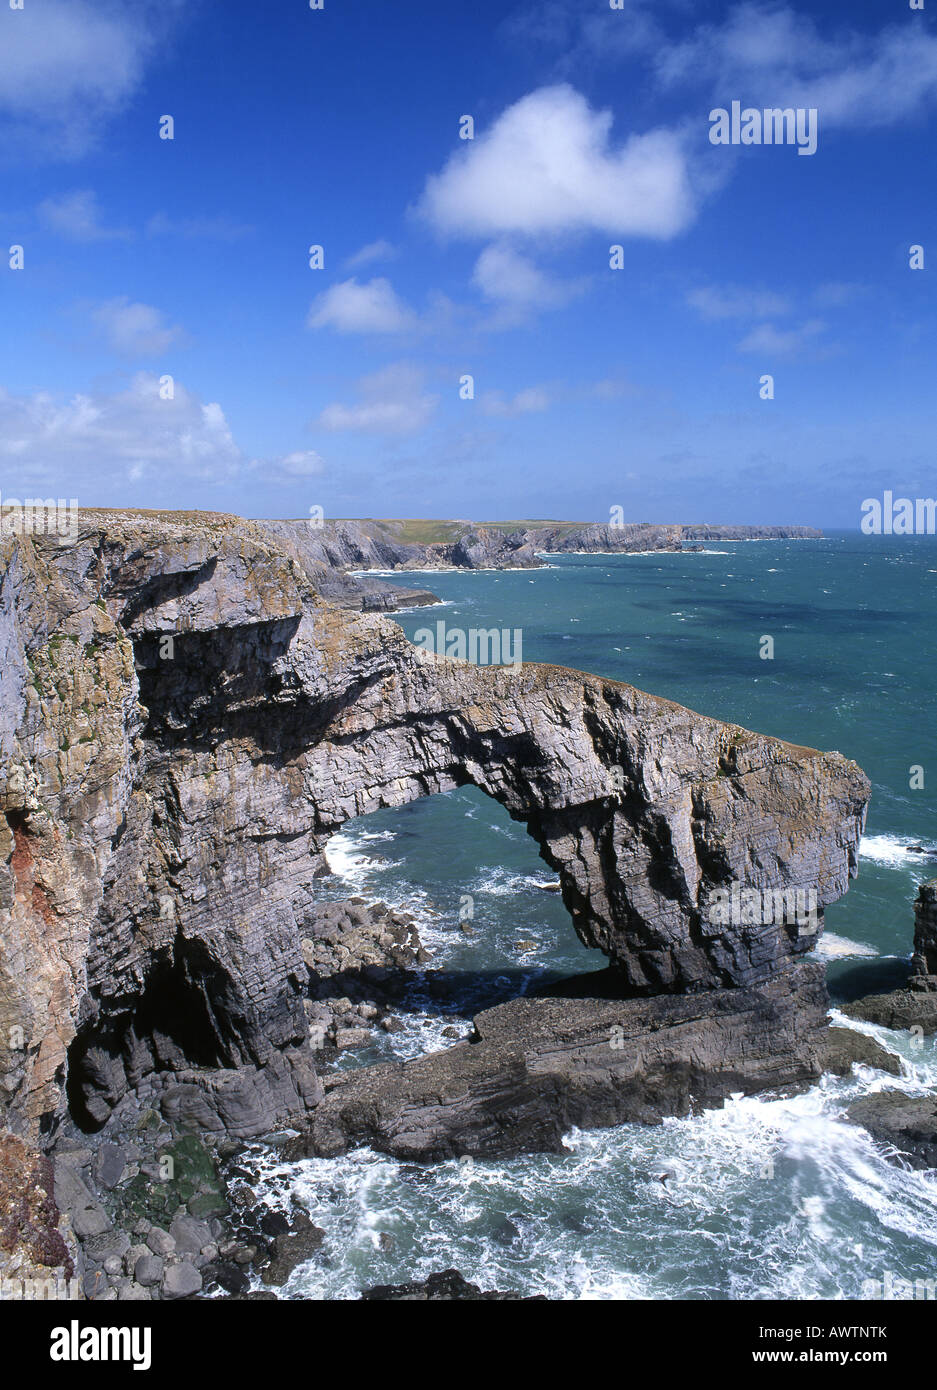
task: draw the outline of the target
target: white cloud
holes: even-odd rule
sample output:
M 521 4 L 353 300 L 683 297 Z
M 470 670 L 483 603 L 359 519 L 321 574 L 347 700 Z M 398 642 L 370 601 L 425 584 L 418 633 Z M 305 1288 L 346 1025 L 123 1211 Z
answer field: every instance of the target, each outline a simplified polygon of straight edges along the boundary
M 668 92 L 708 91 L 713 106 L 738 98 L 745 105 L 818 107 L 821 130 L 832 127 L 874 127 L 922 116 L 937 103 L 937 36 L 923 28 L 920 16 L 908 16 L 906 0 L 897 7 L 897 23 L 867 32 L 796 11 L 777 0 L 746 0 L 729 8 L 718 21 L 692 25 L 695 0 L 625 0 L 622 11 L 583 5 L 577 0 L 538 0 L 533 7 L 512 17 L 503 29 L 528 49 L 535 43 L 558 52 L 560 69 L 572 72 L 596 63 L 617 64 L 627 58 L 645 59 L 655 84 Z
M 502 393 L 494 391 L 485 393 L 480 397 L 480 403 L 484 412 L 489 415 L 503 417 L 513 417 L 526 414 L 543 412 L 549 408 L 550 398 L 545 387 L 529 387 L 517 393 L 513 397 L 505 398 Z
M 385 261 L 396 257 L 396 248 L 388 241 L 381 238 L 362 247 L 347 259 L 344 264 L 349 268 L 359 268 L 377 261 Z
M 538 234 L 595 230 L 613 236 L 671 237 L 689 224 L 694 211 L 681 137 L 665 129 L 630 136 L 618 146 L 611 141 L 612 112 L 592 109 L 583 96 L 566 84 L 533 91 L 503 112 L 491 127 L 453 154 L 441 173 L 428 179 L 418 210 L 439 230 L 457 236 L 496 236 L 507 233 Z
M 0 132 L 6 156 L 42 153 L 57 159 L 79 156 L 98 137 L 106 120 L 124 107 L 139 86 L 146 61 L 182 8 L 177 0 L 144 8 L 131 0 L 111 0 L 106 5 L 87 0 L 27 0 L 23 9 L 15 12 L 4 6 L 0 39 Z
M 921 113 L 937 99 L 937 38 L 908 20 L 873 34 L 841 29 L 827 37 L 815 20 L 783 6 L 746 3 L 736 6 L 722 24 L 700 26 L 688 40 L 657 44 L 653 57 L 659 79 L 666 88 L 704 83 L 725 106 L 730 99 L 741 99 L 744 105 L 817 107 L 821 129 L 832 126 L 870 127 L 891 124 Z
M 601 61 L 615 63 L 650 48 L 665 38 L 659 19 L 661 10 L 673 7 L 684 12 L 694 0 L 654 0 L 653 7 L 645 0 L 618 0 L 622 7 L 613 11 L 609 5 L 583 5 L 582 0 L 536 0 L 529 8 L 513 12 L 503 23 L 500 31 L 503 37 L 524 50 L 526 58 L 532 47 L 557 50 L 561 55 L 558 67 L 563 71 L 573 72 Z
M 106 225 L 95 191 L 81 188 L 59 197 L 45 199 L 37 209 L 40 223 L 50 231 L 74 241 L 89 242 L 133 238 L 132 228 Z M 148 218 L 144 226 L 145 235 L 152 238 L 175 237 L 235 241 L 249 234 L 253 228 L 223 216 L 173 219 L 161 210 Z
M 483 250 L 474 267 L 473 282 L 485 298 L 497 306 L 498 310 L 491 327 L 508 327 L 524 322 L 531 313 L 563 305 L 582 290 L 583 282 L 562 282 L 538 269 L 526 256 L 503 244 L 493 244 Z
M 181 481 L 193 478 L 220 482 L 237 474 L 247 462 L 232 436 L 221 407 L 216 403 L 204 403 L 176 382 L 174 400 L 162 400 L 157 377 L 140 372 L 125 390 L 114 393 L 77 394 L 66 400 L 47 392 L 15 396 L 0 388 L 0 460 L 5 494 L 18 494 L 51 483 L 85 491 L 87 503 L 108 504 L 107 487 L 148 475 L 164 478 L 174 472 Z
M 281 472 L 288 476 L 300 478 L 320 474 L 324 469 L 324 463 L 320 455 L 315 450 L 305 450 L 291 453 L 283 456 L 278 465 Z
M 425 374 L 420 368 L 408 363 L 394 363 L 362 379 L 358 384 L 360 400 L 354 404 L 332 403 L 320 413 L 317 424 L 330 431 L 355 431 L 399 435 L 415 433 L 429 423 L 439 399 L 425 391 Z
M 122 391 L 77 394 L 66 399 L 48 392 L 16 396 L 0 388 L 0 486 L 4 495 L 21 497 L 48 493 L 76 495 L 84 505 L 117 505 L 117 498 L 146 506 L 146 488 L 128 488 L 127 484 L 142 483 L 154 490 L 183 489 L 196 480 L 219 485 L 259 474 L 268 483 L 285 484 L 323 472 L 325 465 L 317 452 L 308 449 L 269 459 L 252 459 L 237 445 L 220 402 L 204 402 L 176 380 L 172 399 L 162 398 L 159 377 L 142 371 Z
M 153 306 L 131 301 L 125 296 L 101 303 L 91 311 L 91 318 L 101 333 L 108 348 L 118 355 L 129 358 L 161 356 L 182 339 L 183 334 L 180 326 L 169 324 L 162 312 Z
M 310 328 L 331 327 L 342 333 L 398 333 L 413 328 L 418 322 L 417 317 L 397 295 L 389 281 L 383 278 L 377 278 L 360 285 L 355 277 L 329 288 L 314 301 L 310 309 L 307 323 Z
M 104 224 L 96 195 L 91 189 L 73 191 L 58 198 L 50 198 L 43 201 L 38 208 L 39 221 L 48 229 L 71 240 L 86 242 L 129 238 L 132 234 L 128 228 L 110 227 Z
M 790 313 L 790 305 L 783 297 L 768 291 L 757 290 L 728 285 L 721 287 L 703 287 L 687 294 L 687 304 L 698 311 L 703 318 L 711 320 L 764 318 Z
M 761 325 L 753 329 L 738 345 L 741 352 L 775 355 L 790 356 L 809 348 L 826 329 L 826 324 L 821 319 L 811 319 L 798 327 L 785 330 L 780 330 L 770 323 Z

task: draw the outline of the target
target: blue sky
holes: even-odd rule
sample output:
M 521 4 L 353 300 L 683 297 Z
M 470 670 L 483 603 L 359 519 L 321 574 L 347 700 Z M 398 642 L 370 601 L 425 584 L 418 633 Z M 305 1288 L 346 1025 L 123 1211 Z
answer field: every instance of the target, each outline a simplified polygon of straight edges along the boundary
M 806 7 L 657 0 L 505 1 L 329 0 L 316 12 L 302 0 L 139 0 L 24 0 L 23 10 L 0 9 L 0 238 L 24 249 L 22 271 L 0 260 L 0 494 L 77 496 L 83 505 L 209 508 L 256 516 L 407 516 L 608 518 L 612 505 L 634 520 L 792 522 L 858 527 L 860 502 L 873 494 L 934 495 L 936 227 L 932 145 L 937 97 L 937 2 L 915 11 L 905 0 L 829 0 Z M 708 113 L 737 99 L 745 107 L 816 107 L 819 148 L 713 146 Z M 924 245 L 925 269 L 909 269 L 910 245 Z M 324 247 L 324 269 L 308 267 L 311 244 Z M 475 140 L 459 139 L 461 116 L 473 116 Z M 762 375 L 774 376 L 775 399 L 759 398 Z M 159 139 L 160 117 L 173 116 L 174 140 Z M 623 268 L 609 269 L 609 246 L 623 246 Z M 463 375 L 473 376 L 474 398 L 459 397 Z

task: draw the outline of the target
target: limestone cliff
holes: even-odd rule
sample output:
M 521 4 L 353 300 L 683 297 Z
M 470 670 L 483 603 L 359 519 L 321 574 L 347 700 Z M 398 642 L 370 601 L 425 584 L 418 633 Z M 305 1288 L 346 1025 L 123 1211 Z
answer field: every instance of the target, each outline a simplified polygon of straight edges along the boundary
M 154 1073 L 213 1078 L 204 1107 L 238 1112 L 249 1088 L 262 1090 L 270 1123 L 316 1105 L 322 1094 L 307 1044 L 303 940 L 325 843 L 348 818 L 472 782 L 522 820 L 558 876 L 575 931 L 614 963 L 622 997 L 789 990 L 790 971 L 817 936 L 792 924 L 714 926 L 704 911 L 714 889 L 741 883 L 760 890 L 814 889 L 821 907 L 841 896 L 854 872 L 869 783 L 843 756 L 793 746 L 701 716 L 623 684 L 555 667 L 485 668 L 425 657 L 388 619 L 338 608 L 317 589 L 314 565 L 267 524 L 197 514 L 155 517 L 85 513 L 73 544 L 31 537 L 4 538 L 0 587 L 0 1100 L 9 1126 L 32 1139 L 53 1129 L 66 1108 L 88 1129 L 101 1124 L 126 1092 Z M 810 1028 L 820 1015 L 811 981 Z

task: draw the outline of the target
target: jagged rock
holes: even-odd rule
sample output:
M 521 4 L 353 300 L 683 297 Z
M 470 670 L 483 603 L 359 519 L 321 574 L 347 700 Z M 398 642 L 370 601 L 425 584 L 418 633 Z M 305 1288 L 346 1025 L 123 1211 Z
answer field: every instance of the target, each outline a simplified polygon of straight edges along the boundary
M 328 577 L 346 578 L 339 571 L 353 569 L 533 568 L 542 565 L 541 555 L 553 553 L 629 553 L 639 551 L 679 551 L 685 542 L 702 541 L 819 537 L 823 532 L 804 526 L 664 525 L 646 523 L 598 524 L 529 524 L 511 528 L 458 521 L 437 523 L 437 531 L 449 539 L 426 543 L 407 542 L 401 538 L 401 523 L 390 521 L 330 521 L 310 526 L 309 521 L 266 521 L 258 524 L 300 559 L 322 593 L 338 602 L 354 603 L 346 586 L 327 590 Z M 370 588 L 374 581 L 368 579 L 363 587 Z
M 883 994 L 866 996 L 843 1005 L 842 1010 L 847 1016 L 897 1030 L 914 1030 L 921 1035 L 937 1033 L 937 879 L 920 884 L 914 907 L 915 925 L 911 975 L 903 988 Z
M 164 1078 L 160 1099 L 161 1112 L 176 1131 L 194 1130 L 211 1133 L 227 1133 L 244 1139 L 270 1132 L 317 1103 L 323 1093 L 312 1060 L 301 1049 L 290 1049 L 272 1057 L 266 1067 L 219 1068 L 208 1071 L 180 1070 Z
M 410 913 L 395 911 L 383 903 L 365 903 L 361 898 L 316 904 L 303 921 L 303 930 L 308 933 L 299 944 L 309 973 L 309 999 L 304 1004 L 311 1040 L 315 1037 L 317 1047 L 348 1048 L 369 1043 L 375 1025 L 387 1023 L 385 1008 L 398 1000 L 414 977 L 412 973 L 427 957 L 420 940 L 415 920 Z M 380 1006 L 369 1001 L 380 999 Z

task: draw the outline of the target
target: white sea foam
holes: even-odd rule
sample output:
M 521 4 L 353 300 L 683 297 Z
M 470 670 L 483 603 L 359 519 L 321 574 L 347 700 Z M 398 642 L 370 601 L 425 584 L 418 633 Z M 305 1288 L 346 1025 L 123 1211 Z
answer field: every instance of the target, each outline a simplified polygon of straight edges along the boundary
M 901 836 L 881 834 L 862 837 L 860 844 L 860 856 L 873 862 L 894 867 L 919 866 L 925 870 L 929 862 L 937 857 L 937 845 L 932 841 Z M 913 846 L 920 846 L 924 853 L 914 850 Z
M 396 862 L 382 855 L 379 859 L 372 854 L 369 847 L 375 843 L 392 843 L 397 836 L 391 831 L 366 831 L 359 828 L 353 831 L 347 829 L 339 830 L 329 841 L 323 853 L 330 871 L 358 891 L 369 873 L 385 871 L 395 866 Z
M 535 890 L 549 890 L 559 886 L 559 879 L 545 873 L 541 875 L 512 872 L 500 867 L 487 867 L 482 869 L 468 891 L 475 895 L 486 893 L 496 896 L 513 896 Z
M 812 953 L 818 958 L 825 960 L 853 957 L 875 957 L 880 954 L 874 947 L 861 943 L 856 942 L 826 930 Z

